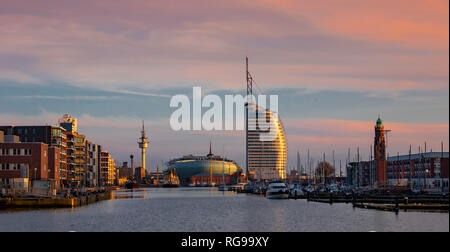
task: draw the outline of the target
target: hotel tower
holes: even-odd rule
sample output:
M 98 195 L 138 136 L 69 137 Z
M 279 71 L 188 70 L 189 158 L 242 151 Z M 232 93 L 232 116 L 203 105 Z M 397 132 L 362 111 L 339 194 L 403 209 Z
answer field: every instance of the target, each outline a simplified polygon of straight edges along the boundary
M 245 103 L 246 109 L 246 158 L 247 164 L 246 171 L 248 178 L 255 180 L 277 180 L 286 178 L 287 147 L 284 129 L 281 121 L 278 116 L 278 114 L 259 106 L 250 99 Z M 253 80 L 248 70 L 248 57 L 247 60 L 247 95 L 252 95 L 253 84 Z

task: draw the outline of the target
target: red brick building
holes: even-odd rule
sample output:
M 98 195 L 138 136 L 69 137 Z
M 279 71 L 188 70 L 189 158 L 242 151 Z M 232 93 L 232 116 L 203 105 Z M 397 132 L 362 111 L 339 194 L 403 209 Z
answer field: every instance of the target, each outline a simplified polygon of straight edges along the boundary
M 36 180 L 43 180 L 54 179 L 59 180 L 60 161 L 59 158 L 60 157 L 59 148 L 55 147 L 48 147 L 48 145 L 43 143 L 22 143 L 18 142 L 6 143 L 0 143 L 0 180 L 3 185 L 9 185 L 13 178 L 29 178 L 31 181 Z
M 449 159 L 449 152 L 428 152 L 424 153 L 389 157 L 387 165 L 387 177 L 389 185 L 397 185 L 402 183 L 411 186 L 412 188 L 429 190 L 448 191 L 449 167 L 448 161 Z

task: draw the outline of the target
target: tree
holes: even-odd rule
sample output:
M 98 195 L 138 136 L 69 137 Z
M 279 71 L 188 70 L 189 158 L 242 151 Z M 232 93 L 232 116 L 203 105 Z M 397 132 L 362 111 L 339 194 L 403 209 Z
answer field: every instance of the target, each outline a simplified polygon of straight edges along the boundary
M 316 171 L 316 176 L 321 177 L 323 176 L 323 170 L 325 173 L 325 177 L 329 177 L 334 175 L 335 171 L 335 167 L 333 166 L 329 163 L 325 161 L 326 162 L 321 161 L 316 168 L 315 173 Z

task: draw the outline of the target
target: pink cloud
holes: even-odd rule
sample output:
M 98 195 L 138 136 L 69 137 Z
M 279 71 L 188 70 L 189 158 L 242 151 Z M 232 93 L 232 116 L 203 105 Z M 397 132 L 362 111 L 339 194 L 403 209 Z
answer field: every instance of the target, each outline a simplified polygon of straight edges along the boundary
M 345 36 L 349 36 L 362 39 L 388 42 L 392 42 L 414 46 L 426 46 L 438 49 L 448 49 L 449 31 L 449 2 L 444 0 L 402 0 L 396 1 L 380 0 L 371 0 L 362 2 L 357 0 L 323 1 L 273 0 L 265 0 L 263 5 L 272 8 L 276 8 L 290 16 L 295 17 L 302 18 L 306 17 L 316 21 L 319 28 Z
M 0 54 L 25 54 L 37 59 L 37 63 L 22 69 L 15 69 L 0 61 L 0 68 L 3 78 L 44 83 L 49 80 L 63 81 L 71 84 L 101 88 L 126 88 L 132 86 L 156 88 L 163 82 L 169 87 L 202 83 L 213 88 L 243 88 L 243 58 L 247 55 L 251 58 L 251 68 L 260 83 L 280 87 L 299 86 L 313 88 L 418 89 L 448 89 L 448 1 L 310 1 L 270 0 L 254 2 L 230 1 L 184 1 L 175 3 L 164 1 L 89 1 L 48 1 L 40 2 L 18 1 L 3 1 L 0 19 Z

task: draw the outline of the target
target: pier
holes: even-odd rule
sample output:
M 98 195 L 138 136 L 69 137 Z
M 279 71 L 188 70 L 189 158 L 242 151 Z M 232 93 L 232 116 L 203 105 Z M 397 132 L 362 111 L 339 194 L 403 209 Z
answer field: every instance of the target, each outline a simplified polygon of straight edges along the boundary
M 406 194 L 384 193 L 366 193 L 332 192 L 307 192 L 300 195 L 292 193 L 288 194 L 290 199 L 306 199 L 307 201 L 330 204 L 337 203 L 342 203 L 351 204 L 355 207 L 362 208 L 389 211 L 407 210 L 428 211 L 449 211 L 449 198 L 448 194 Z M 245 193 L 265 196 L 264 188 L 256 190 L 245 190 L 244 188 L 232 187 L 236 193 Z
M 107 192 L 93 193 L 89 194 L 85 196 L 80 196 L 72 198 L 52 198 L 38 197 L 34 198 L 30 197 L 20 197 L 0 198 L 0 209 L 28 209 L 51 208 L 72 208 L 86 205 L 98 202 L 104 200 L 108 200 L 112 198 L 112 191 L 105 191 Z

